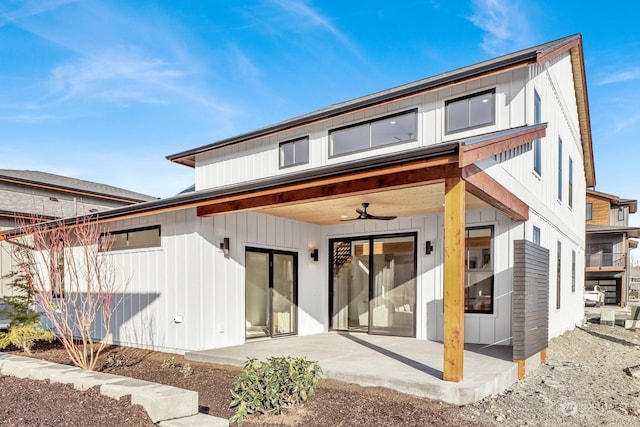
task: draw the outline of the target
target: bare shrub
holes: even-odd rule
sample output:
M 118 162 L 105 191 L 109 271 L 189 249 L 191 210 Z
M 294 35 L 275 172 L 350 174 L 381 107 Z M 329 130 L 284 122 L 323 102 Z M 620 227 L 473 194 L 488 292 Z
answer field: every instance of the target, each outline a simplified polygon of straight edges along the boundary
M 122 300 L 124 293 L 117 293 L 119 286 L 112 258 L 104 253 L 110 249 L 111 240 L 107 234 L 103 234 L 96 219 L 85 217 L 70 223 L 60 220 L 44 223 L 35 219 L 21 225 L 19 235 L 4 236 L 8 242 L 13 243 L 12 255 L 14 262 L 27 277 L 36 297 L 36 303 L 44 315 L 44 322 L 56 335 L 63 345 L 73 363 L 82 369 L 95 370 L 98 357 L 107 344 L 105 339 L 95 339 L 99 335 L 106 338 L 110 335 L 111 319 L 115 310 Z

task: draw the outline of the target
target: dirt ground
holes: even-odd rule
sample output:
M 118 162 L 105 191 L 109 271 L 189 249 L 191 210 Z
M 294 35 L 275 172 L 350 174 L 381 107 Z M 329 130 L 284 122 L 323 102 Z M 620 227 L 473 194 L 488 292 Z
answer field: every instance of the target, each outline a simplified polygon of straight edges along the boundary
M 497 425 L 520 426 L 640 426 L 640 379 L 626 373 L 625 369 L 640 364 L 640 333 L 609 326 L 588 325 L 552 340 L 548 352 L 548 362 L 500 395 L 491 396 L 475 404 L 457 407 L 407 395 L 383 388 L 364 388 L 356 385 L 323 379 L 317 391 L 304 406 L 289 410 L 285 416 L 250 416 L 244 424 L 248 426 L 270 425 L 297 426 L 405 426 L 425 425 L 442 426 Z M 94 391 L 78 392 L 71 387 L 0 376 L 0 425 L 19 426 L 82 426 L 90 424 L 104 426 L 144 426 L 152 424 L 142 409 L 101 396 Z M 185 361 L 181 356 L 128 348 L 112 347 L 101 357 L 101 371 L 167 384 L 198 391 L 201 412 L 228 418 L 232 415 L 229 390 L 240 372 L 239 368 Z M 60 363 L 69 363 L 65 352 L 58 347 L 42 347 L 34 356 Z M 187 376 L 183 375 L 188 362 L 193 372 Z

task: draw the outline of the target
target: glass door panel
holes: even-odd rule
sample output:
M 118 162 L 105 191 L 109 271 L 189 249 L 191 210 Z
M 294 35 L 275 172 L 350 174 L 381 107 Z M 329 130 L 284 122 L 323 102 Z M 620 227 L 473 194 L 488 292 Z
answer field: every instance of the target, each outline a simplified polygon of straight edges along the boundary
M 401 237 L 379 238 L 373 239 L 373 253 L 371 254 L 373 266 L 370 332 L 402 336 L 415 336 L 415 302 L 416 274 L 415 245 L 413 236 Z
M 269 330 L 268 325 L 270 324 L 269 311 L 269 253 L 264 253 L 247 251 L 245 261 L 246 270 L 245 277 L 245 288 L 246 338 L 264 337 L 269 335 Z
M 369 240 L 356 240 L 354 241 L 332 241 L 332 248 L 333 259 L 332 266 L 332 328 L 340 330 L 368 330 L 369 318 Z
M 273 276 L 272 299 L 272 335 L 281 335 L 294 333 L 295 317 L 295 281 L 294 256 L 275 253 L 273 255 Z

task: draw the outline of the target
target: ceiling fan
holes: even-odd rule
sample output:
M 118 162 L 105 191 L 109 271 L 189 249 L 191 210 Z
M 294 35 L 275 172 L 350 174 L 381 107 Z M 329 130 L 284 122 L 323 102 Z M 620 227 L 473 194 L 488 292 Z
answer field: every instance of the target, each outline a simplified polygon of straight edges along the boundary
M 340 220 L 343 221 L 366 220 L 392 220 L 397 218 L 397 216 L 384 216 L 374 215 L 367 212 L 367 207 L 368 209 L 369 203 L 364 201 L 362 204 L 363 209 L 357 208 L 355 209 L 358 214 L 358 216 L 354 218 L 344 218 Z

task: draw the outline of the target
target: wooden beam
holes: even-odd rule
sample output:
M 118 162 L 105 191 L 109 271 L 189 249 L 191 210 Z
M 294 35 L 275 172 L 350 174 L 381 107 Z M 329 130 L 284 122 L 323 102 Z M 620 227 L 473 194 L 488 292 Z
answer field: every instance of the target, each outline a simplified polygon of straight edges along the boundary
M 337 196 L 362 194 L 375 190 L 400 188 L 428 183 L 442 182 L 446 177 L 459 176 L 460 171 L 456 164 L 448 163 L 434 164 L 429 166 L 409 165 L 346 175 L 302 183 L 287 185 L 255 192 L 231 195 L 212 200 L 205 205 L 198 207 L 197 212 L 199 216 L 208 216 L 277 206 L 329 199 Z
M 523 145 L 537 139 L 542 138 L 546 135 L 546 124 L 533 128 L 529 128 L 516 132 L 510 133 L 496 137 L 490 138 L 484 141 L 478 142 L 468 145 L 461 145 L 460 150 L 460 168 L 474 163 L 478 161 L 498 154 Z
M 466 166 L 462 171 L 462 178 L 468 183 L 467 191 L 482 200 L 498 209 L 515 221 L 523 221 L 528 220 L 529 214 L 529 209 L 528 205 L 517 197 L 507 189 L 475 165 Z
M 445 183 L 444 233 L 444 358 L 443 381 L 459 382 L 463 380 L 464 362 L 464 296 L 465 268 L 464 263 L 465 241 L 465 181 L 461 178 L 446 178 Z

